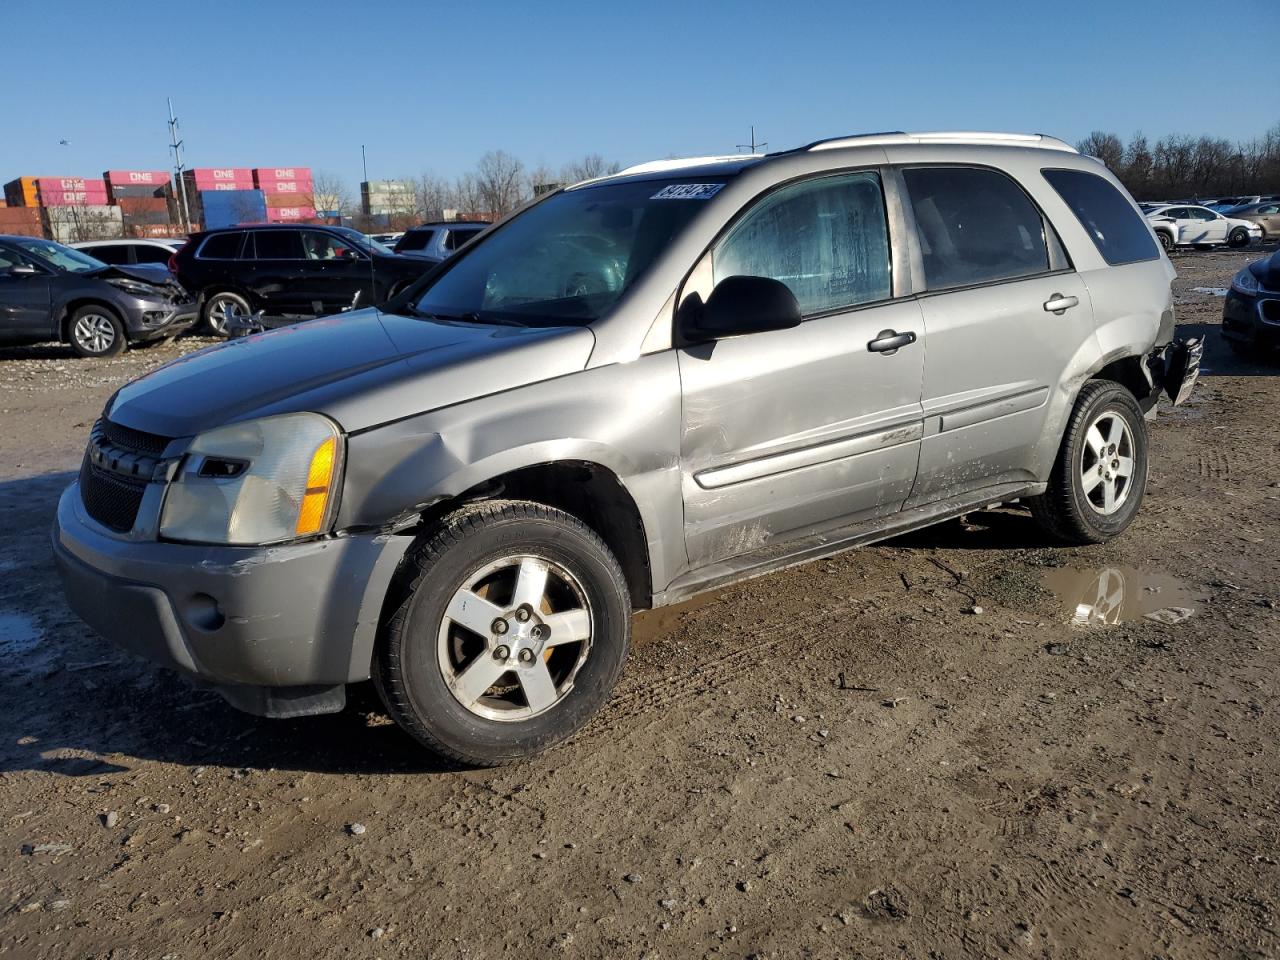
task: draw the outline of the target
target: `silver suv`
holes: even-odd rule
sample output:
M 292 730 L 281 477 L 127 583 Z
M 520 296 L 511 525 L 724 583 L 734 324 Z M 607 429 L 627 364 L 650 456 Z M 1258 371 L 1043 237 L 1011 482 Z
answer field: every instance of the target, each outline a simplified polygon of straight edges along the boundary
M 463 764 L 495 764 L 536 753 L 576 731 L 606 701 L 626 660 L 632 612 L 987 507 L 1020 499 L 1056 540 L 1097 543 L 1123 532 L 1140 508 L 1148 472 L 1147 423 L 1162 393 L 1181 402 L 1197 376 L 1200 343 L 1175 341 L 1170 264 L 1132 200 L 1105 167 L 1052 138 L 1025 135 L 892 133 L 829 140 L 775 155 L 652 162 L 554 193 L 508 218 L 389 304 L 210 347 L 121 388 L 93 429 L 79 479 L 62 495 L 52 536 L 71 605 L 103 636 L 214 687 L 233 705 L 267 716 L 292 716 L 341 710 L 346 685 L 372 677 L 394 719 L 426 746 Z

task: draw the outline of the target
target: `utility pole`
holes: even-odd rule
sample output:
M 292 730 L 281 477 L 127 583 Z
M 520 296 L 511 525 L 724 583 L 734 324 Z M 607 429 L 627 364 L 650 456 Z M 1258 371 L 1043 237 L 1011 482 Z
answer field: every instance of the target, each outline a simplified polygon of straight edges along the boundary
M 751 136 L 751 142 L 748 144 L 737 144 L 736 149 L 740 151 L 744 149 L 750 149 L 750 153 L 754 155 L 758 149 L 762 149 L 768 146 L 768 142 L 757 142 L 754 129 L 754 125 L 750 126 Z
M 176 185 L 179 191 L 179 213 L 181 218 L 183 230 L 189 233 L 191 229 L 191 224 L 186 187 L 183 175 L 185 169 L 182 151 L 184 143 L 179 134 L 178 121 L 174 114 L 171 98 L 167 98 L 169 117 L 168 123 L 170 134 L 170 149 L 174 156 L 176 175 Z

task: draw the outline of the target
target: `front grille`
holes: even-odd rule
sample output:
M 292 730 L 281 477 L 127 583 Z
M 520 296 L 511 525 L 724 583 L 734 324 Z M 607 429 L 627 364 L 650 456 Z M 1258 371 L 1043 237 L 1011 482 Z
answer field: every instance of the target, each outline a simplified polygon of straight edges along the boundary
M 86 455 L 80 475 L 81 496 L 86 510 L 91 517 L 108 528 L 121 532 L 127 532 L 131 530 L 136 520 L 146 487 L 146 483 L 126 479 L 92 464 Z
M 156 474 L 161 462 L 160 458 L 171 439 L 117 424 L 103 418 L 93 428 L 80 474 L 81 498 L 87 513 L 95 520 L 114 531 L 127 532 L 133 528 L 148 484 Z
M 169 438 L 141 431 L 114 423 L 104 418 L 98 421 L 95 427 L 112 446 L 119 447 L 126 451 L 159 457 L 170 442 Z
M 1265 322 L 1276 324 L 1280 324 L 1280 300 L 1272 299 L 1262 300 L 1260 304 L 1261 313 Z

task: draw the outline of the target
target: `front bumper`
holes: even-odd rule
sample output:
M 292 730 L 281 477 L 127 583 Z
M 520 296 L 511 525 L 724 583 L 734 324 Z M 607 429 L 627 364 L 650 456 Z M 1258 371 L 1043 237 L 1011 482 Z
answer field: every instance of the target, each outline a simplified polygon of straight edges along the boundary
M 175 304 L 168 300 L 154 299 L 139 297 L 129 297 L 126 307 L 126 325 L 130 339 L 136 341 L 147 341 L 173 336 L 192 326 L 197 321 L 199 314 L 198 304 L 193 301 Z
M 61 496 L 52 532 L 54 554 L 71 607 L 96 632 L 127 650 L 213 686 L 234 705 L 252 712 L 278 716 L 320 712 L 341 707 L 341 696 L 325 698 L 325 691 L 368 678 L 384 598 L 411 538 L 370 533 L 264 548 L 202 546 L 132 539 L 109 532 L 85 513 L 76 482 Z
M 1224 301 L 1222 328 L 1222 335 L 1229 339 L 1245 342 L 1251 342 L 1264 349 L 1273 349 L 1280 346 L 1280 292 L 1262 291 L 1255 295 L 1245 294 L 1231 288 Z

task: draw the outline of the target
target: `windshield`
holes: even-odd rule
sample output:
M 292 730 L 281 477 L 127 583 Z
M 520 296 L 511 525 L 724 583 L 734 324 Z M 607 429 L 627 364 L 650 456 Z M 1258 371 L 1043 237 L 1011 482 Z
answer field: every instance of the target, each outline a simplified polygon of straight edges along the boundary
M 375 253 L 381 255 L 391 255 L 393 251 L 375 239 L 350 228 L 338 227 L 334 231 L 351 241 L 357 248 L 366 253 Z
M 724 185 L 724 178 L 699 178 L 700 182 L 649 181 L 607 184 L 559 193 L 540 202 L 463 253 L 409 308 L 409 312 L 437 317 L 533 326 L 586 325 L 603 316 L 658 257 L 711 197 Z
M 47 264 L 59 270 L 74 273 L 86 273 L 105 268 L 105 263 L 79 250 L 67 247 L 52 241 L 33 238 L 24 238 L 11 241 L 25 252 L 30 254 Z

